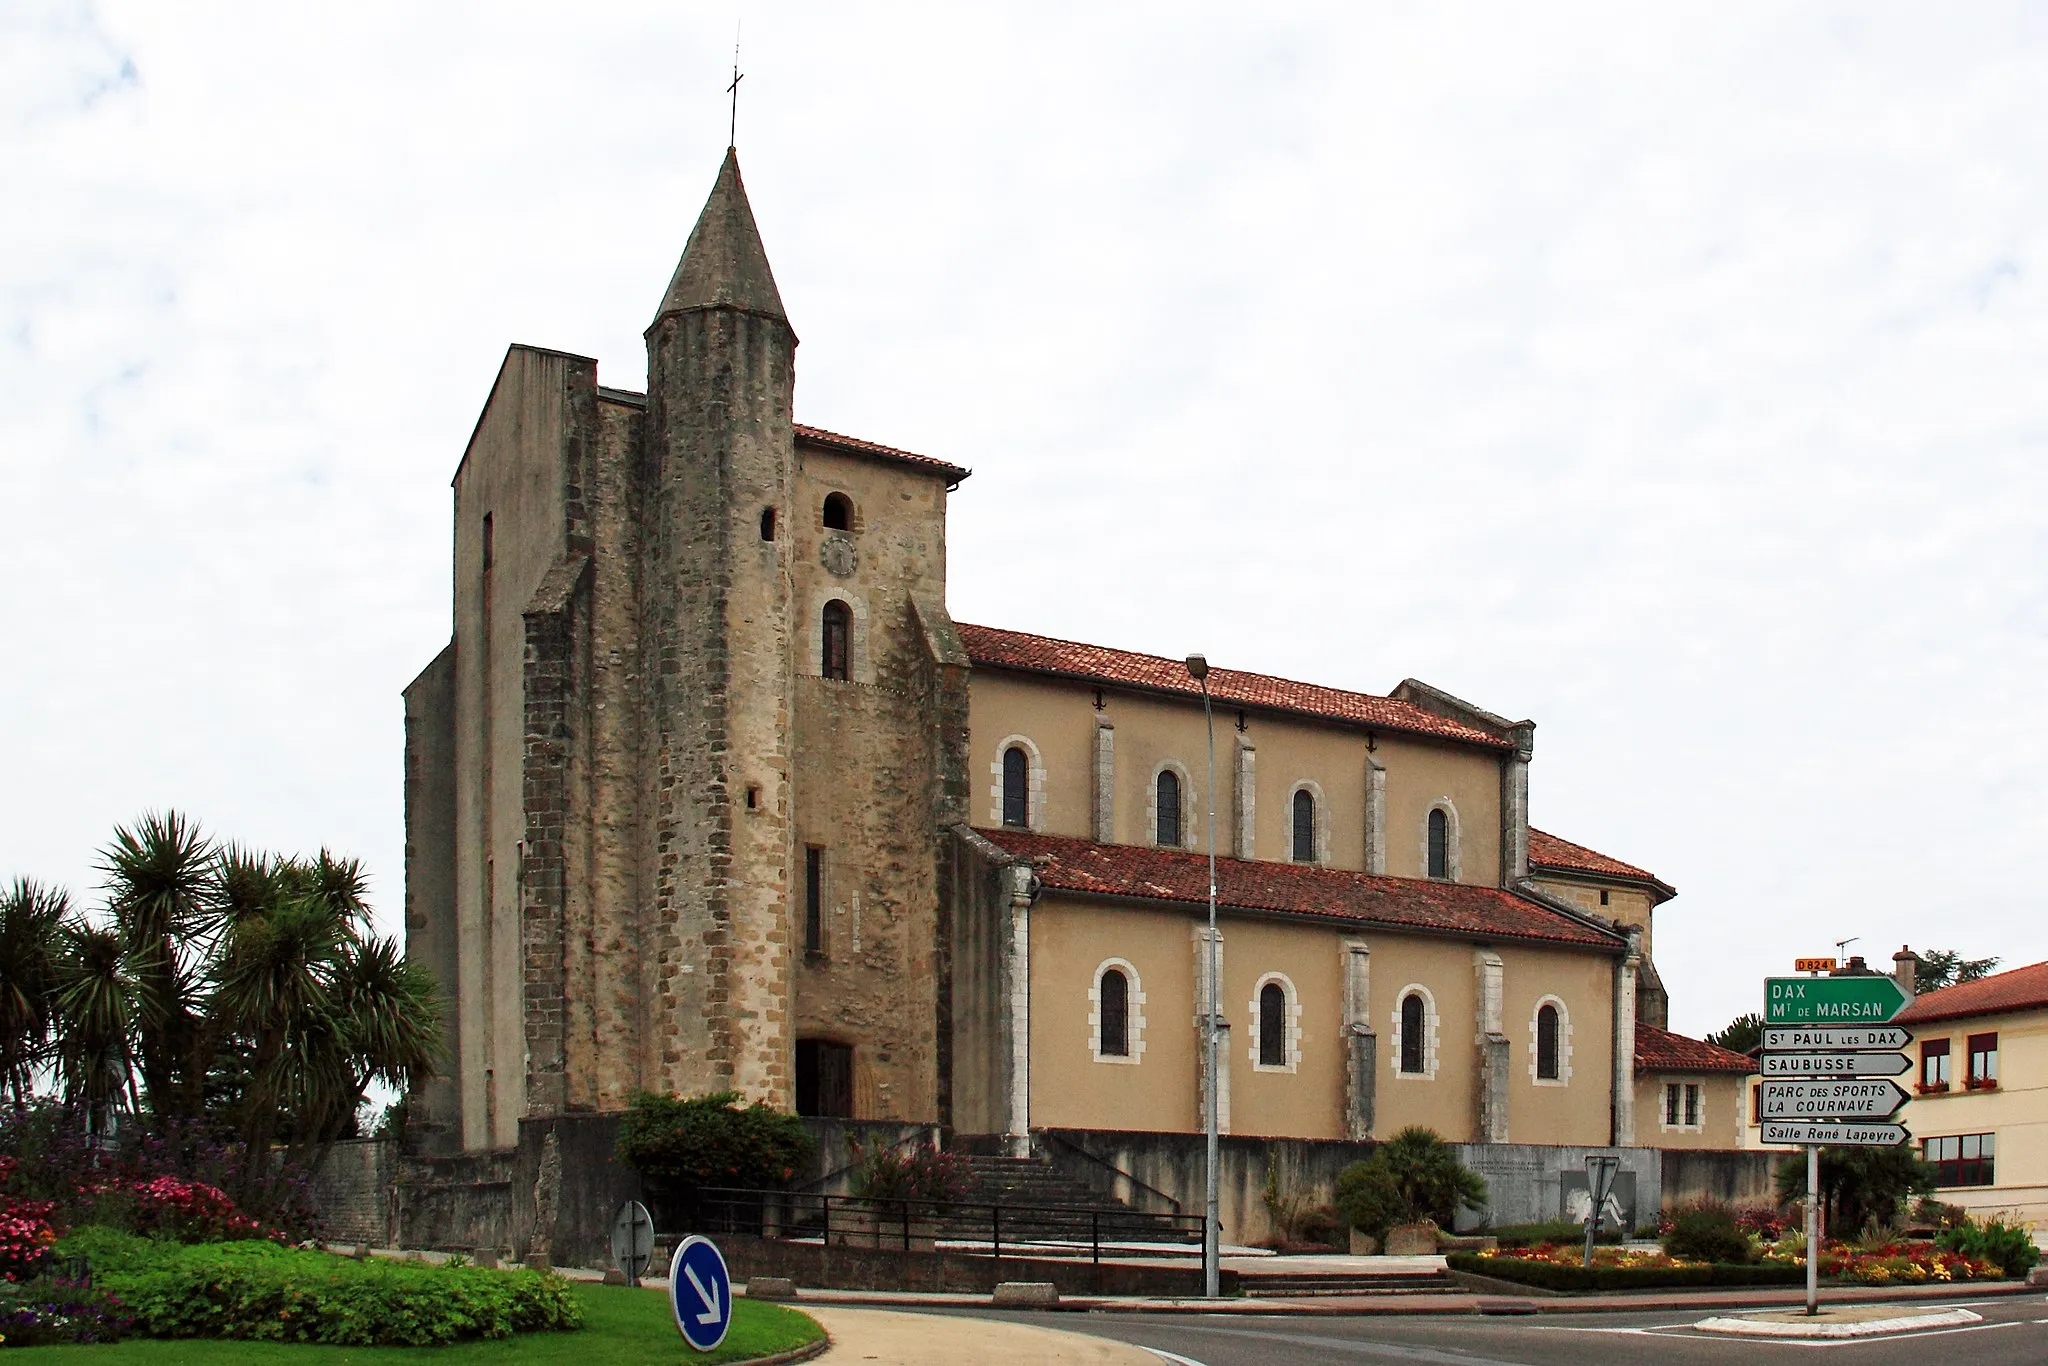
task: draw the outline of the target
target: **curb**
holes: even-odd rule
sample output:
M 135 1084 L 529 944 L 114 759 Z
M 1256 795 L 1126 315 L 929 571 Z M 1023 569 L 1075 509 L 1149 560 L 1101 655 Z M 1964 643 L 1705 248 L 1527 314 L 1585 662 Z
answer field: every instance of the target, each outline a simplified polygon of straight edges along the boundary
M 809 1361 L 826 1353 L 834 1344 L 828 1332 L 824 1337 L 810 1344 L 785 1352 L 764 1357 L 752 1358 L 730 1364 L 732 1366 L 785 1366 L 789 1364 Z

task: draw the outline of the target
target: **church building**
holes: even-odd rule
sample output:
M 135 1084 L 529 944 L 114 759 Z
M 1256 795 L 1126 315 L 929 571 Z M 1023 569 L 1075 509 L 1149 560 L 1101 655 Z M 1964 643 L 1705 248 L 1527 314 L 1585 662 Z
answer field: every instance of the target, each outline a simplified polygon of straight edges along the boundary
M 524 1118 L 620 1111 L 638 1090 L 692 1095 L 727 1090 L 806 1114 L 928 1123 L 1025 1147 L 1039 1129 L 1192 1132 L 1203 1127 L 1203 1017 L 1213 1009 L 1224 1032 L 1218 1121 L 1231 1134 L 1361 1140 L 1421 1123 L 1458 1142 L 1591 1145 L 1635 1143 L 1639 1033 L 1667 1023 L 1650 951 L 1653 910 L 1675 892 L 1652 874 L 1530 827 L 1533 730 L 1410 678 L 1379 696 L 1155 657 L 951 619 L 946 602 L 947 504 L 970 476 L 963 465 L 796 423 L 793 329 L 730 152 L 649 325 L 646 392 L 606 388 L 592 359 L 516 344 L 508 352 L 454 476 L 454 638 L 405 692 L 407 950 L 448 987 L 453 1065 L 413 1097 L 412 1126 L 429 1154 L 511 1148 Z M 1205 967 L 1212 806 L 1221 974 Z

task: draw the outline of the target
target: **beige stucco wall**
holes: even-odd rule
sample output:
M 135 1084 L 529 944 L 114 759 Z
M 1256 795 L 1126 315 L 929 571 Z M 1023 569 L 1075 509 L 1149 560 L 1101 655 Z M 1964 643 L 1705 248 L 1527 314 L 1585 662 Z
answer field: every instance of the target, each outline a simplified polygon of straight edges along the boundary
M 1597 880 L 1578 880 L 1538 871 L 1531 880 L 1545 892 L 1577 905 L 1590 912 L 1642 930 L 1642 950 L 1646 956 L 1654 958 L 1653 915 L 1656 903 L 1649 893 L 1637 888 L 1612 884 L 1603 885 Z M 1601 894 L 1607 892 L 1608 902 L 1602 905 Z
M 2010 1210 L 2037 1227 L 2048 1227 L 2048 1009 L 1912 1026 L 1913 1039 L 1907 1050 L 1917 1069 L 1900 1080 L 1911 1090 L 1917 1081 L 1921 1041 L 1945 1037 L 1951 1041 L 1952 1090 L 1945 1094 L 1920 1095 L 1906 1103 L 1900 1117 L 1918 1143 L 1937 1136 L 1991 1133 L 1996 1135 L 1995 1186 L 1940 1188 L 1939 1199 L 1981 1211 Z M 1999 1037 L 1999 1085 L 1994 1091 L 1969 1091 L 1963 1084 L 1967 1071 L 1967 1041 L 1971 1035 L 1996 1032 Z
M 1694 1149 L 1731 1149 L 1757 1146 L 1749 1120 L 1749 1087 L 1753 1079 L 1745 1074 L 1727 1073 L 1653 1072 L 1638 1073 L 1635 1088 L 1635 1131 L 1638 1144 L 1661 1148 Z M 1665 1086 L 1695 1084 L 1702 1086 L 1701 1124 L 1695 1128 L 1680 1124 L 1675 1126 L 1665 1123 Z
M 1292 855 L 1292 793 L 1306 781 L 1322 792 L 1323 863 L 1348 870 L 1366 867 L 1366 777 L 1369 757 L 1386 768 L 1386 873 L 1414 877 L 1426 875 L 1426 820 L 1432 805 L 1447 798 L 1455 808 L 1459 833 L 1458 881 L 1497 886 L 1500 878 L 1500 758 L 1492 750 L 1365 731 L 1226 706 L 1216 709 L 1217 850 L 1227 855 L 1236 849 L 1234 786 L 1239 742 L 1255 747 L 1254 856 L 1285 861 Z M 970 732 L 975 823 L 1000 824 L 1000 760 L 1005 741 L 1023 735 L 1036 747 L 1043 768 L 1042 813 L 1034 813 L 1035 829 L 1085 839 L 1093 834 L 1095 739 L 1098 717 L 1114 726 L 1114 842 L 1150 845 L 1154 832 L 1152 807 L 1157 771 L 1172 762 L 1187 774 L 1183 848 L 1206 850 L 1207 752 L 1201 703 L 1104 688 L 1099 712 L 1092 685 L 996 669 L 977 669 L 971 679 Z
M 1234 1134 L 1306 1138 L 1345 1137 L 1344 959 L 1348 942 L 1363 942 L 1370 952 L 1368 1011 L 1378 1041 L 1376 1134 L 1384 1136 L 1410 1124 L 1426 1125 L 1450 1140 L 1469 1141 L 1476 1135 L 1478 945 L 1468 942 L 1293 920 L 1222 916 L 1223 1007 L 1230 1029 L 1228 1129 Z M 1194 989 L 1201 912 L 1103 903 L 1047 894 L 1031 910 L 1032 1124 L 1051 1127 L 1193 1131 L 1199 1128 L 1199 1047 Z M 1612 959 L 1606 955 L 1508 944 L 1489 946 L 1503 958 L 1503 1031 L 1509 1041 L 1509 1140 L 1523 1143 L 1599 1144 L 1610 1136 Z M 1090 996 L 1099 968 L 1112 958 L 1134 970 L 1143 999 L 1132 1007 L 1143 1020 L 1134 1062 L 1094 1059 Z M 1289 979 L 1298 1011 L 1298 1059 L 1290 1070 L 1268 1070 L 1255 1065 L 1254 1004 L 1261 981 L 1276 972 Z M 1424 1076 L 1401 1076 L 1394 1042 L 1399 1001 L 1410 987 L 1421 987 L 1434 1004 L 1435 1040 Z M 1538 1004 L 1552 997 L 1564 1005 L 1568 1028 L 1565 1076 L 1559 1085 L 1534 1080 L 1533 1025 Z

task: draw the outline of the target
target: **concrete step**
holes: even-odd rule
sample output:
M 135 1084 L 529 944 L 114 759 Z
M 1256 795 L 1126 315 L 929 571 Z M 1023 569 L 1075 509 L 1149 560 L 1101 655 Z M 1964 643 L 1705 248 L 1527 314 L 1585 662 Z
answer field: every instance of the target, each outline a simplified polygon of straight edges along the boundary
M 1430 1294 L 1457 1293 L 1459 1285 L 1442 1272 L 1400 1274 L 1335 1272 L 1270 1273 L 1243 1272 L 1239 1283 L 1241 1292 L 1248 1296 L 1273 1296 L 1384 1294 Z

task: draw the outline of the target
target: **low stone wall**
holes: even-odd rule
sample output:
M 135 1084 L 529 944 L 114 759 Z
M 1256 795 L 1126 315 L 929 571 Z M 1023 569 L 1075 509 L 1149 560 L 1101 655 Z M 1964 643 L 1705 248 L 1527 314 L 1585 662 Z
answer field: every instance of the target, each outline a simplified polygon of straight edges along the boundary
M 1704 1196 L 1735 1205 L 1769 1205 L 1775 1203 L 1775 1167 L 1785 1154 L 1763 1150 L 1703 1150 L 1661 1149 L 1663 1204 L 1666 1209 Z
M 319 1235 L 332 1244 L 347 1245 L 363 1243 L 378 1247 L 392 1246 L 398 1238 L 398 1144 L 393 1140 L 369 1139 L 337 1141 L 316 1171 L 311 1184 Z
M 454 1157 L 401 1159 L 397 1183 L 395 1245 L 441 1250 L 497 1249 L 503 1252 L 516 1251 L 512 1235 L 512 1172 L 517 1151 L 509 1149 Z
M 1004 1281 L 1053 1282 L 1063 1296 L 1085 1294 L 1193 1297 L 1203 1292 L 1201 1267 L 1135 1263 L 1092 1264 L 1023 1257 L 992 1257 L 886 1248 L 857 1248 L 720 1235 L 717 1241 L 736 1282 L 755 1276 L 787 1277 L 803 1288 L 987 1293 Z M 1237 1291 L 1237 1272 L 1222 1272 L 1224 1294 Z

